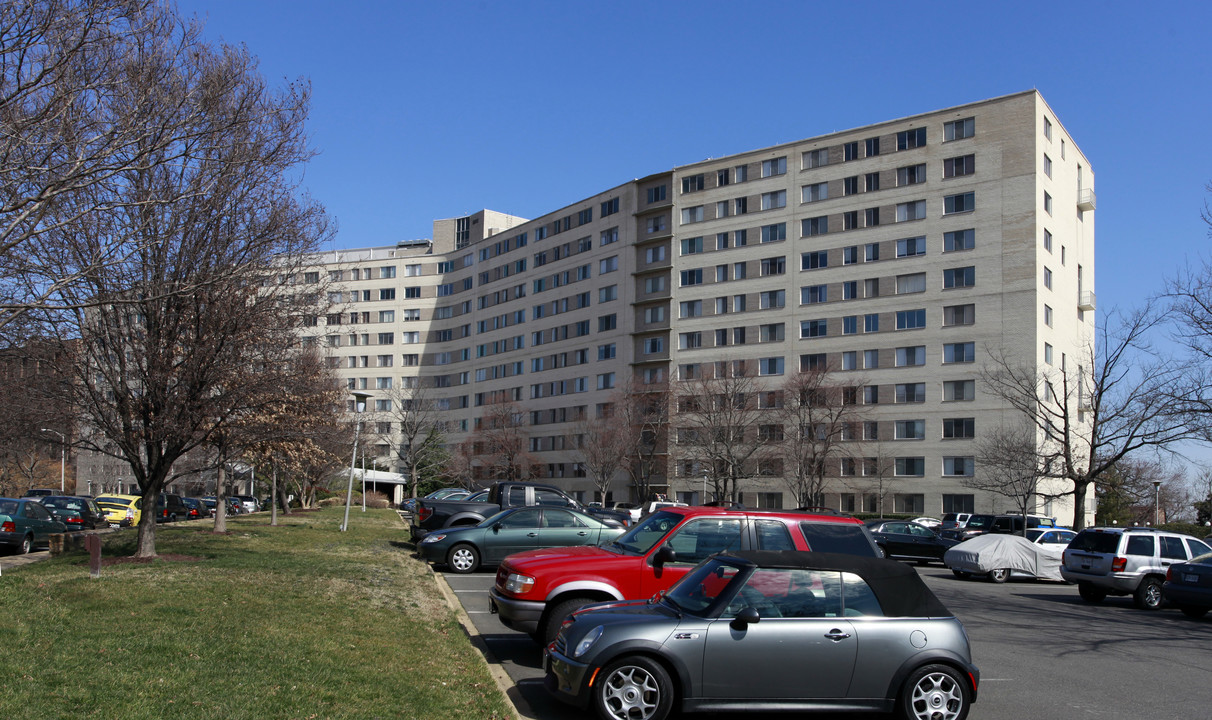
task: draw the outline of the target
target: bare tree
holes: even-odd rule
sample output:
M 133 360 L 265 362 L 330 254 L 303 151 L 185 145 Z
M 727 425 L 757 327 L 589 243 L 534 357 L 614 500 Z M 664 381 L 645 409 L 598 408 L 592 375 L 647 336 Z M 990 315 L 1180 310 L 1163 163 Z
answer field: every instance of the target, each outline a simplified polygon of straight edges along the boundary
M 989 492 L 1008 499 L 1023 518 L 1023 535 L 1027 528 L 1026 518 L 1039 495 L 1039 478 L 1052 475 L 1050 469 L 1041 465 L 1041 458 L 1037 451 L 1036 431 L 1033 426 L 1020 423 L 1009 427 L 1004 426 L 983 434 L 978 444 L 974 460 L 980 465 L 981 473 L 970 472 L 961 479 L 961 484 L 969 488 Z
M 626 462 L 626 456 L 635 429 L 627 424 L 627 418 L 615 411 L 591 418 L 585 416 L 576 423 L 574 434 L 577 444 L 576 449 L 593 481 L 599 498 L 604 503 L 610 490 L 613 479 Z
M 56 202 L 46 212 L 42 237 L 68 267 L 88 266 L 100 246 L 122 248 L 121 258 L 99 272 L 87 272 L 54 292 L 65 312 L 46 316 L 65 352 L 71 351 L 71 399 L 86 417 L 85 446 L 128 463 L 149 507 L 173 476 L 173 464 L 191 450 L 211 443 L 237 417 L 257 410 L 290 367 L 299 318 L 317 313 L 318 293 L 308 289 L 298 263 L 328 235 L 324 210 L 299 193 L 298 169 L 312 154 L 303 131 L 310 91 L 301 85 L 272 91 L 257 72 L 255 60 L 242 48 L 204 46 L 191 40 L 188 54 L 151 54 L 154 68 L 127 62 L 127 85 L 157 84 L 158 101 L 141 110 L 146 127 L 173 133 L 167 145 L 156 131 L 132 141 L 144 163 L 117 171 L 114 182 L 89 186 L 72 202 Z M 149 512 L 140 524 L 136 556 L 155 555 L 155 525 Z M 80 203 L 105 203 L 115 193 L 121 202 L 103 212 L 79 213 Z M 176 35 L 159 41 L 185 42 L 189 29 L 170 24 Z
M 696 470 L 706 474 L 717 500 L 731 500 L 737 498 L 742 482 L 759 474 L 782 475 L 781 470 L 772 466 L 782 462 L 774 445 L 763 436 L 760 426 L 771 421 L 771 415 L 760 408 L 759 385 L 756 377 L 747 373 L 742 365 L 735 363 L 726 367 L 726 371 L 709 373 L 678 383 L 675 393 L 677 405 L 671 423 L 676 436 L 679 460 L 685 472 Z
M 529 434 L 526 429 L 525 415 L 514 402 L 496 402 L 489 405 L 479 420 L 479 426 L 474 435 L 475 452 L 479 465 L 479 471 L 486 474 L 490 479 L 511 482 L 529 479 L 538 460 L 529 450 Z
M 1109 313 L 1103 317 L 1096 340 L 1088 342 L 1082 355 L 1041 370 L 1032 364 L 1019 364 L 1007 353 L 994 349 L 981 376 L 985 387 L 1024 417 L 1038 434 L 1037 452 L 1050 477 L 1068 485 L 1059 495 L 1072 495 L 1075 503 L 1074 529 L 1085 528 L 1085 507 L 1089 486 L 1130 453 L 1142 450 L 1164 450 L 1193 435 L 1182 414 L 1184 402 L 1174 393 L 1186 376 L 1186 368 L 1172 357 L 1153 350 L 1149 338 L 1164 318 L 1151 304 L 1130 314 Z
M 629 477 L 635 500 L 642 503 L 650 498 L 655 483 L 669 476 L 666 463 L 668 444 L 668 426 L 672 393 L 668 383 L 644 384 L 634 377 L 616 391 L 603 410 L 618 419 L 619 427 L 625 430 L 622 454 L 623 468 Z
M 133 177 L 173 172 L 194 162 L 201 151 L 216 155 L 229 141 L 217 124 L 232 122 L 232 112 L 214 112 L 222 102 L 243 102 L 233 90 L 239 74 L 225 71 L 218 65 L 240 58 L 213 53 L 200 42 L 200 25 L 181 20 L 171 6 L 152 0 L 13 0 L 0 6 L 0 161 L 0 328 L 27 321 L 30 309 L 57 310 L 123 302 L 134 297 L 128 294 L 100 297 L 88 292 L 62 292 L 83 279 L 134 261 L 136 253 L 160 241 L 155 219 L 162 207 L 199 199 L 213 189 L 206 183 L 172 187 L 132 183 Z M 141 232 L 109 232 L 119 221 Z
M 803 370 L 789 376 L 781 388 L 781 409 L 774 415 L 781 421 L 780 425 L 763 425 L 767 441 L 780 446 L 787 465 L 785 470 L 798 507 L 821 505 L 827 479 L 838 475 L 840 461 L 849 455 L 850 444 L 844 441 L 852 437 L 860 417 L 853 384 L 840 385 L 833 380 L 828 369 L 823 367 Z
M 476 456 L 475 449 L 476 440 L 473 436 L 465 439 L 452 449 L 448 449 L 448 457 L 438 475 L 453 486 L 458 486 L 470 490 L 475 489 Z
M 396 449 L 396 455 L 404 467 L 408 468 L 408 483 L 411 497 L 417 498 L 419 481 L 423 476 L 436 474 L 447 455 L 442 434 L 439 429 L 439 412 L 433 399 L 429 396 L 428 389 L 417 381 L 412 385 L 393 389 L 389 394 L 392 403 L 391 420 L 393 432 L 401 439 Z

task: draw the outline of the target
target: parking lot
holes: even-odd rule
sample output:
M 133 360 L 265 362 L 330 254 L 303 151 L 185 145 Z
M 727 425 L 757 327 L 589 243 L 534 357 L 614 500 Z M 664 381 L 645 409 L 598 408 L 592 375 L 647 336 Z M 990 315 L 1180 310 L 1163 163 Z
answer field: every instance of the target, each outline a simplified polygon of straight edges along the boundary
M 983 674 L 979 697 L 969 717 L 981 720 L 1021 720 L 1025 718 L 1206 718 L 1212 695 L 1208 678 L 1212 669 L 1212 616 L 1194 622 L 1173 609 L 1149 612 L 1134 609 L 1129 598 L 1108 598 L 1102 605 L 1090 605 L 1079 599 L 1076 588 L 1058 583 L 1013 580 L 1005 585 L 957 579 L 945 568 L 932 566 L 918 570 L 937 595 L 964 623 L 971 640 L 974 659 Z M 498 662 L 515 684 L 511 693 L 523 716 L 540 720 L 579 720 L 585 715 L 548 697 L 541 685 L 541 650 L 525 635 L 505 628 L 489 611 L 488 592 L 495 578 L 492 569 L 466 575 L 446 573 L 437 571 L 457 596 L 494 662 Z M 740 715 L 709 715 L 719 720 L 739 720 Z

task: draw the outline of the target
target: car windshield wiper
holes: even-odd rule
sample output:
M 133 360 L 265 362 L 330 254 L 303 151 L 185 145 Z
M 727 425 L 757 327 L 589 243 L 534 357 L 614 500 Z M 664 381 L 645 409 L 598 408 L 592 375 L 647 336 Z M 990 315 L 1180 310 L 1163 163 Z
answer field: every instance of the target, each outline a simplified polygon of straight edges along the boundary
M 683 616 L 683 610 L 679 604 L 668 595 L 665 591 L 661 591 L 658 602 L 662 601 L 670 606 L 676 613 L 680 620 Z

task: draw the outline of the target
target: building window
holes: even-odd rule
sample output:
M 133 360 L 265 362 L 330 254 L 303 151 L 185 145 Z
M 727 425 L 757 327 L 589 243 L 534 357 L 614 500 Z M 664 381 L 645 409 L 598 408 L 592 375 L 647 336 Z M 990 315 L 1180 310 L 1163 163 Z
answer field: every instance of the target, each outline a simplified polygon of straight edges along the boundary
M 974 324 L 975 308 L 974 304 L 964 304 L 966 305 L 946 306 L 943 309 L 943 326 L 953 326 L 970 325 Z
M 664 339 L 661 337 L 654 337 L 650 338 L 646 338 L 643 342 L 643 354 L 654 354 L 664 352 L 663 343 Z
M 926 323 L 926 314 L 925 309 L 909 310 L 897 311 L 896 316 L 896 326 L 897 330 L 919 329 L 925 327 Z
M 950 141 L 968 138 L 974 136 L 974 118 L 968 118 L 960 120 L 952 121 L 944 123 L 944 141 Z
M 943 420 L 942 427 L 942 435 L 944 439 L 971 439 L 975 437 L 974 428 L 974 418 L 951 418 Z
M 865 147 L 865 156 L 868 157 L 878 156 L 880 153 L 880 139 L 876 137 L 872 138 L 866 139 L 864 143 Z
M 761 194 L 761 210 L 767 210 L 782 208 L 786 206 L 786 190 L 779 190 Z
M 1044 195 L 1044 209 L 1047 214 L 1052 215 L 1052 197 L 1049 193 L 1045 192 Z
M 900 203 L 896 205 L 896 222 L 902 222 L 916 220 L 925 219 L 926 215 L 926 200 L 911 201 L 913 202 Z
M 733 264 L 733 279 L 738 280 L 745 279 L 747 276 L 747 263 L 743 262 L 738 262 Z
M 869 243 L 864 246 L 864 256 L 865 262 L 874 262 L 880 260 L 880 247 L 878 243 Z
M 760 261 L 760 275 L 763 276 L 781 275 L 785 273 L 785 257 L 775 257 L 773 258 L 765 258 Z
M 857 264 L 859 256 L 859 250 L 858 246 L 849 246 L 842 248 L 843 265 L 848 265 Z
M 943 361 L 945 364 L 958 363 L 972 363 L 975 359 L 975 347 L 974 342 L 965 342 L 961 343 L 952 343 L 943 345 Z
M 704 190 L 704 175 L 700 173 L 692 176 L 682 178 L 682 192 L 685 194 Z
M 666 278 L 663 276 L 657 276 L 655 277 L 650 277 L 645 279 L 644 284 L 644 293 L 649 294 L 663 292 L 665 289 L 665 282 Z
M 843 179 L 843 196 L 848 196 L 856 194 L 859 192 L 859 180 L 858 176 L 851 176 Z
M 822 182 L 802 187 L 802 202 L 806 203 L 815 202 L 828 199 L 828 182 Z
M 740 215 L 747 214 L 747 197 L 741 197 L 734 200 L 734 215 Z
M 896 256 L 899 258 L 915 256 L 926 254 L 926 238 L 922 235 L 921 237 L 909 238 L 897 240 Z
M 802 153 L 802 165 L 804 169 L 810 169 L 825 166 L 829 164 L 828 148 L 813 150 Z
M 394 322 L 395 318 L 395 312 L 392 310 L 384 310 L 379 312 L 378 318 L 380 323 L 385 323 Z
M 773 342 L 780 342 L 784 340 L 784 323 L 773 323 L 771 324 L 764 324 L 759 327 L 759 340 L 764 343 Z
M 776 290 L 774 291 L 766 291 L 759 294 L 759 301 L 760 309 L 768 309 L 781 308 L 785 306 L 785 290 Z
M 925 383 L 904 383 L 895 385 L 895 403 L 920 403 L 925 402 Z
M 811 252 L 802 253 L 801 258 L 801 270 L 807 270 L 824 268 L 828 267 L 828 257 L 826 251 L 815 251 Z
M 952 214 L 966 212 L 974 211 L 974 192 L 968 192 L 944 197 L 944 214 Z
M 971 401 L 975 399 L 975 380 L 959 380 L 957 381 L 945 381 L 943 384 L 943 402 L 967 401 Z
M 1049 365 L 1053 365 L 1053 345 L 1046 343 L 1044 345 L 1044 362 Z
M 974 470 L 974 457 L 944 457 L 942 475 L 947 476 L 972 477 Z
M 762 178 L 786 174 L 786 157 L 772 159 L 763 161 L 761 171 Z
M 680 272 L 681 284 L 682 287 L 702 284 L 702 268 L 697 269 L 685 270 Z
M 1044 154 L 1043 159 L 1043 167 L 1045 175 L 1050 178 L 1052 177 L 1052 162 L 1050 158 L 1047 154 Z
M 690 224 L 702 222 L 704 218 L 703 207 L 702 205 L 685 208 L 682 210 L 681 219 L 681 225 Z
M 848 211 L 842 213 L 843 223 L 843 230 L 848 230 L 857 229 L 859 226 L 859 218 L 858 211 Z
M 857 351 L 844 351 L 842 354 L 842 370 L 854 370 L 858 369 L 857 362 Z
M 693 238 L 686 238 L 681 240 L 681 254 L 682 256 L 701 253 L 703 252 L 703 237 L 695 237 Z
M 666 220 L 665 216 L 661 215 L 647 219 L 646 230 L 648 234 L 664 231 L 666 227 Z
M 617 328 L 617 314 L 612 313 L 598 318 L 598 332 L 606 332 Z
M 1050 268 L 1044 267 L 1044 284 L 1047 289 L 1052 290 L 1052 272 Z
M 974 174 L 975 170 L 975 164 L 974 155 L 968 155 L 944 159 L 944 169 L 943 178 L 949 178 L 960 177 Z
M 872 313 L 864 315 L 864 333 L 874 333 L 879 331 L 879 315 L 876 313 Z
M 879 207 L 874 208 L 869 208 L 864 211 L 864 227 L 874 227 L 880 225 L 880 218 Z
M 925 459 L 922 457 L 896 457 L 894 464 L 894 474 L 897 476 L 912 476 L 917 477 L 924 476 L 925 472 Z M 910 496 L 896 495 L 897 499 L 905 498 Z M 897 512 L 902 511 L 898 508 Z
M 875 349 L 863 350 L 863 369 L 875 369 L 879 367 L 879 351 Z
M 647 200 L 648 204 L 651 204 L 664 201 L 666 198 L 666 185 L 659 185 L 661 186 L 652 187 L 647 189 Z
M 1053 308 L 1045 303 L 1044 308 L 1044 322 L 1046 326 L 1051 327 L 1053 326 Z
M 927 141 L 927 136 L 926 127 L 903 131 L 897 133 L 897 150 L 900 151 L 925 146 Z
M 786 234 L 786 223 L 778 223 L 776 224 L 766 225 L 761 227 L 761 242 L 764 243 L 781 241 L 785 240 Z
M 842 283 L 842 300 L 852 300 L 858 298 L 858 286 L 857 281 L 846 281 Z
M 828 216 L 821 216 L 819 217 L 801 219 L 801 236 L 807 237 L 824 234 L 828 232 Z
M 394 300 L 396 296 L 396 290 L 393 288 L 387 288 L 379 290 L 379 300 Z
M 864 176 L 865 184 L 865 191 L 868 192 L 878 191 L 880 188 L 880 175 L 877 171 L 876 172 L 868 173 Z
M 801 287 L 801 304 L 810 304 L 826 302 L 828 301 L 827 285 L 820 285 Z
M 801 322 L 801 338 L 806 338 L 825 337 L 827 334 L 827 320 L 822 319 L 816 320 L 806 320 Z
M 952 231 L 944 233 L 943 252 L 949 252 L 969 250 L 975 248 L 975 233 L 974 229 L 964 229 L 966 230 Z
M 771 357 L 769 358 L 763 358 L 759 360 L 759 375 L 763 376 L 784 375 L 784 358 L 780 357 Z
M 908 347 L 898 347 L 895 351 L 895 367 L 921 366 L 925 364 L 925 359 L 926 351 L 925 346 L 912 346 Z
M 615 385 L 615 373 L 611 372 L 597 375 L 597 390 L 612 389 Z
M 917 273 L 913 274 L 896 276 L 896 290 L 897 294 L 908 294 L 921 293 L 926 291 L 926 273 Z
M 1044 120 L 1044 134 L 1046 139 L 1050 141 L 1052 140 L 1052 124 L 1050 120 L 1045 117 Z
M 857 141 L 845 143 L 843 146 L 843 154 L 845 162 L 852 161 L 859 158 L 859 145 Z
M 897 169 L 897 186 L 907 186 L 926 182 L 927 177 L 926 172 L 926 166 L 925 163 L 902 167 Z
M 858 316 L 845 316 L 842 318 L 843 324 L 843 335 L 857 334 Z
M 701 332 L 688 332 L 679 334 L 679 349 L 696 349 L 702 347 L 702 336 Z
M 925 424 L 924 420 L 916 419 L 918 420 L 899 420 L 894 423 L 894 439 L 901 440 L 920 440 L 924 439 L 925 433 Z
M 944 288 L 954 288 L 973 287 L 975 283 L 975 269 L 973 265 L 968 267 L 944 269 L 943 276 L 943 284 Z

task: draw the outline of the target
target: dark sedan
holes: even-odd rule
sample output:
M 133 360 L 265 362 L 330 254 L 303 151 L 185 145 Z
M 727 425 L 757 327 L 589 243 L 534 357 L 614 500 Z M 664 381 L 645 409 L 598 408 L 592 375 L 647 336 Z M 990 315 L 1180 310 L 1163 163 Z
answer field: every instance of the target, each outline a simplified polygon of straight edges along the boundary
M 1198 618 L 1203 617 L 1212 607 L 1212 554 L 1202 554 L 1186 562 L 1173 564 L 1169 566 L 1162 590 L 1166 600 L 1178 607 L 1187 617 Z
M 868 526 L 878 546 L 884 551 L 885 557 L 901 560 L 917 561 L 920 565 L 932 562 L 942 563 L 945 552 L 957 543 L 956 541 L 944 539 L 932 530 L 920 524 L 908 521 L 890 521 L 878 520 L 869 522 Z
M 482 565 L 495 566 L 507 555 L 528 550 L 579 545 L 594 545 L 616 538 L 626 530 L 621 523 L 598 518 L 566 508 L 544 507 L 523 507 L 502 511 L 474 526 L 441 530 L 429 534 L 417 545 L 418 553 L 429 562 L 445 565 L 455 573 L 471 573 Z
M 50 511 L 35 499 L 29 498 L 18 499 L 0 498 L 0 544 L 14 548 L 21 554 L 28 553 L 40 545 L 50 546 L 50 535 L 66 532 L 65 524 L 52 518 Z
M 709 557 L 667 592 L 650 600 L 595 604 L 574 613 L 545 652 L 545 687 L 562 701 L 581 706 L 592 705 L 601 720 L 662 720 L 672 712 L 771 711 L 837 711 L 898 712 L 901 717 L 919 720 L 964 720 L 977 696 L 979 672 L 972 663 L 968 639 L 961 622 L 944 607 L 912 568 L 888 560 L 820 552 L 742 551 Z
M 68 531 L 76 531 L 109 527 L 109 523 L 101 509 L 92 498 L 88 498 L 72 496 L 46 496 L 39 499 L 42 504 L 49 509 L 54 517 L 64 523 Z
M 210 518 L 212 514 L 211 508 L 198 498 L 182 497 L 182 502 L 187 509 L 189 520 Z

